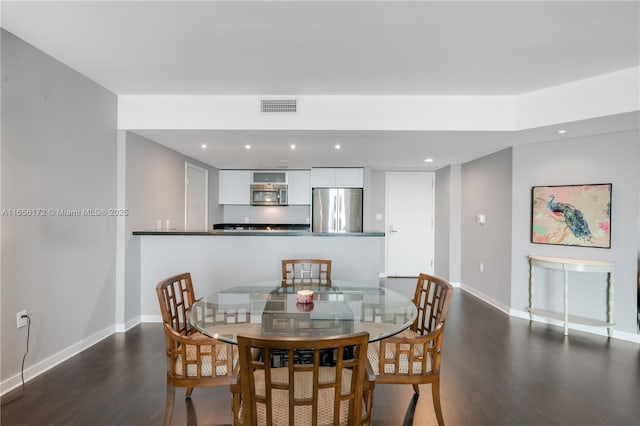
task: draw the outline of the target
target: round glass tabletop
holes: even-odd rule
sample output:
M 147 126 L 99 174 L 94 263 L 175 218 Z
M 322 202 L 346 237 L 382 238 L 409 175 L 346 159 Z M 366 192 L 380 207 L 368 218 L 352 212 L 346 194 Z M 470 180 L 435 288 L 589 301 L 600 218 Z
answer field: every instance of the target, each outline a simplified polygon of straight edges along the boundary
M 306 286 L 282 287 L 279 281 L 257 285 L 239 286 L 218 291 L 195 302 L 189 311 L 189 322 L 197 330 L 206 335 L 236 345 L 238 333 L 264 337 L 299 337 L 311 339 L 349 334 L 367 330 L 370 342 L 394 335 L 409 327 L 417 318 L 417 310 L 411 299 L 397 292 L 379 287 L 369 287 L 333 280 L 331 287 Z M 298 303 L 306 298 L 296 294 L 301 290 L 314 292 L 308 299 L 311 303 Z

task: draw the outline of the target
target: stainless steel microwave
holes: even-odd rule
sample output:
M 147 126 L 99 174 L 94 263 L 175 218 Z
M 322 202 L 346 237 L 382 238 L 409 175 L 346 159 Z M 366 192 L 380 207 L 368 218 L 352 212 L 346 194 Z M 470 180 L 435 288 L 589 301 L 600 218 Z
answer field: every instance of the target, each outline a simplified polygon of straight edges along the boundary
M 260 206 L 284 206 L 288 205 L 288 189 L 286 184 L 251 184 L 250 195 L 251 205 Z

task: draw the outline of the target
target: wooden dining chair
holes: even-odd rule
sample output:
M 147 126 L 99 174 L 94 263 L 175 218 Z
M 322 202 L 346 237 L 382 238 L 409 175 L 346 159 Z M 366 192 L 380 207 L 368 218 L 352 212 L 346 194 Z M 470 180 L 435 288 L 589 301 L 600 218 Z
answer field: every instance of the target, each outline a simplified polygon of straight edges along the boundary
M 440 371 L 444 330 L 445 323 L 453 291 L 452 285 L 443 279 L 425 274 L 420 274 L 417 282 L 413 301 L 418 310 L 418 316 L 410 328 L 394 336 L 370 344 L 368 351 L 369 360 L 376 375 L 376 383 L 412 384 L 416 394 L 419 394 L 419 384 L 431 384 L 434 407 L 439 426 L 444 424 L 440 400 Z
M 313 285 L 318 286 L 331 287 L 331 269 L 332 261 L 321 259 L 286 259 L 282 261 L 282 286 L 285 287 L 299 285 Z
M 185 399 L 190 397 L 194 387 L 225 386 L 229 384 L 237 358 L 237 350 L 233 350 L 231 345 L 203 335 L 190 327 L 187 318 L 188 312 L 195 300 L 192 282 L 190 273 L 185 273 L 162 280 L 156 287 L 156 291 L 162 315 L 166 345 L 167 365 L 167 375 L 166 404 L 164 422 L 165 426 L 170 425 L 174 407 L 175 397 L 175 387 L 186 387 Z
M 375 378 L 367 359 L 368 332 L 362 332 L 357 334 L 311 339 L 289 338 L 268 339 L 238 334 L 239 357 L 238 374 L 231 385 L 234 425 L 351 425 L 370 425 Z M 322 354 L 333 353 L 333 359 L 329 361 Z M 257 349 L 263 355 L 256 359 L 253 355 Z

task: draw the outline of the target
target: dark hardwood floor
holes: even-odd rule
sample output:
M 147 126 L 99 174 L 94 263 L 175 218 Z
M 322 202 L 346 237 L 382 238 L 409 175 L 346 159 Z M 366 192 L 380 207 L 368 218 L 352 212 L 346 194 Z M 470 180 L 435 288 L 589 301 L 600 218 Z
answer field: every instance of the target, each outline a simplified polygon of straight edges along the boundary
M 445 336 L 441 391 L 444 417 L 447 425 L 525 425 L 640 426 L 640 345 L 575 331 L 565 338 L 561 329 L 510 317 L 456 288 L 450 311 Z M 128 332 L 114 335 L 40 376 L 26 383 L 24 395 L 1 407 L 1 425 L 161 425 L 163 416 L 165 392 L 163 335 L 160 324 L 141 324 Z M 374 425 L 434 425 L 436 421 L 432 406 L 430 388 L 423 386 L 419 398 L 415 398 L 410 385 L 378 385 L 374 391 Z M 227 425 L 231 423 L 229 388 L 194 389 L 191 402 L 183 400 L 184 390 L 178 390 L 173 420 L 175 425 Z

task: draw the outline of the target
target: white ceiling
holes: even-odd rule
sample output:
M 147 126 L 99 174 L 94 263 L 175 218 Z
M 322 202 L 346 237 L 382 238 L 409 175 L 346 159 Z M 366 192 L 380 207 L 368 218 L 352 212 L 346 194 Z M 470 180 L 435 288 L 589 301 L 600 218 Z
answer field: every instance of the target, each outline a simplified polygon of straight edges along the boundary
M 331 95 L 376 94 L 417 95 L 515 95 L 640 65 L 639 2 L 586 1 L 487 2 L 388 1 L 284 1 L 194 1 L 26 2 L 2 1 L 2 27 L 117 94 Z M 313 165 L 362 165 L 384 168 L 425 168 L 424 156 L 435 157 L 434 169 L 450 163 L 460 163 L 512 145 L 557 137 L 551 128 L 547 133 L 523 132 L 516 136 L 497 132 L 475 132 L 189 131 L 158 131 L 150 129 L 138 133 L 218 167 L 307 167 Z M 340 142 L 345 148 L 338 153 L 324 148 Z M 595 132 L 607 131 L 606 120 L 599 120 Z M 280 149 L 292 143 L 304 148 L 292 152 Z M 247 143 L 254 145 L 251 154 L 240 149 Z M 209 145 L 207 152 L 193 148 L 204 142 Z

